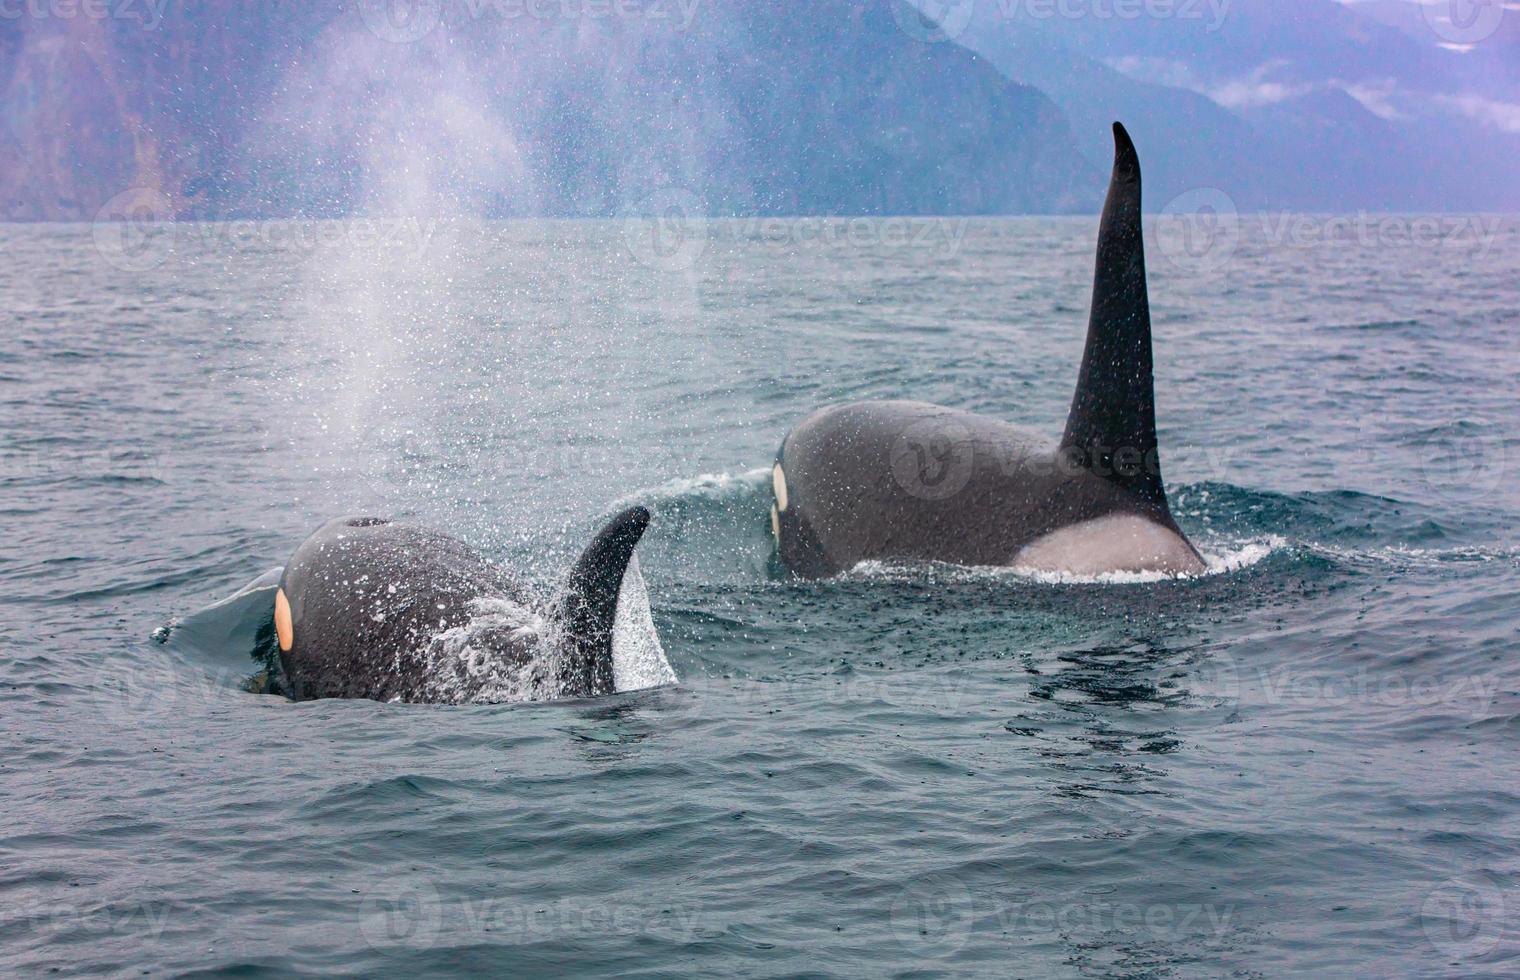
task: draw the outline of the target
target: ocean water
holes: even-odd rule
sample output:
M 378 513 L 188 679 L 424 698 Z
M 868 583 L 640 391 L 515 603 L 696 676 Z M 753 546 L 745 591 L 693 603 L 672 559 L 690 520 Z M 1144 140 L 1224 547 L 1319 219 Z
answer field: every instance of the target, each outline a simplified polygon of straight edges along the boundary
M 1212 562 L 1197 580 L 1066 580 L 944 567 L 865 566 L 831 582 L 789 581 L 771 560 L 766 469 L 787 427 L 821 404 L 870 396 L 928 399 L 1058 433 L 1083 345 L 1096 220 L 484 224 L 456 221 L 0 228 L 0 790 L 0 973 L 83 975 L 458 974 L 1176 976 L 1513 976 L 1520 968 L 1520 403 L 1517 399 L 1520 233 L 1509 219 L 1246 217 L 1231 225 L 1163 222 L 1152 229 L 1151 268 L 1163 461 L 1177 518 Z M 640 558 L 654 628 L 679 682 L 592 702 L 499 706 L 294 703 L 249 690 L 262 600 L 239 590 L 282 562 L 326 518 L 368 512 L 432 522 L 551 587 L 603 517 L 634 501 L 656 512 Z

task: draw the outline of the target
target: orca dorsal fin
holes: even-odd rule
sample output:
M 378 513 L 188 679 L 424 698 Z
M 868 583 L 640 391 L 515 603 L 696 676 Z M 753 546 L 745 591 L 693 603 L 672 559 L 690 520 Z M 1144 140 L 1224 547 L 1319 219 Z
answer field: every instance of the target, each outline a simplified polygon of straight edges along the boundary
M 613 630 L 624 574 L 651 519 L 650 511 L 642 507 L 633 507 L 614 517 L 592 541 L 573 567 L 565 589 L 561 613 L 567 645 L 561 680 L 564 697 L 598 697 L 615 692 L 612 657 Z
M 1137 151 L 1123 125 L 1114 123 L 1115 157 L 1111 181 L 1101 222 L 1089 326 L 1083 362 L 1061 446 L 1083 460 L 1086 467 L 1131 492 L 1145 502 L 1167 510 L 1156 436 L 1151 318 L 1148 301 L 1141 205 L 1141 173 Z

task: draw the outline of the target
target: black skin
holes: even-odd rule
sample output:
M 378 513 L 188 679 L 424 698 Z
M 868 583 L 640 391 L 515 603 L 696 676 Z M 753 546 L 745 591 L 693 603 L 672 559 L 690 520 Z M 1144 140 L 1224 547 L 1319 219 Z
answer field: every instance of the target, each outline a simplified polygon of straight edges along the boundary
M 291 611 L 292 645 L 279 655 L 287 692 L 293 699 L 348 698 L 411 702 L 431 701 L 434 689 L 423 654 L 432 637 L 470 621 L 470 601 L 501 597 L 531 608 L 538 600 L 514 577 L 454 538 L 428 528 L 376 518 L 347 518 L 327 523 L 302 544 L 286 567 L 280 585 Z M 552 651 L 560 698 L 591 698 L 613 693 L 612 632 L 622 578 L 651 517 L 647 509 L 636 507 L 619 514 L 601 531 L 574 566 L 558 604 L 540 612 L 556 623 L 561 649 L 545 652 L 536 641 L 505 630 L 485 639 L 492 655 L 514 666 L 529 666 Z
M 795 574 L 813 578 L 837 574 L 867 560 L 925 560 L 967 565 L 1010 565 L 1022 547 L 1059 528 L 1102 517 L 1132 514 L 1182 535 L 1170 513 L 1163 485 L 1155 425 L 1152 343 L 1141 219 L 1141 176 L 1138 155 L 1125 129 L 1116 122 L 1114 168 L 1100 230 L 1087 346 L 1066 427 L 1060 441 L 1048 441 L 998 420 L 945 407 L 905 401 L 864 402 L 822 409 L 789 432 L 776 459 L 786 478 L 787 506 L 776 510 L 779 560 Z
M 1059 528 L 1106 516 L 1130 513 L 1181 533 L 1166 508 L 1130 494 L 1114 482 L 1095 474 L 1080 457 L 1011 425 L 987 417 L 922 403 L 879 401 L 835 407 L 813 414 L 789 435 L 780 458 L 788 490 L 788 509 L 779 512 L 779 558 L 796 575 L 813 578 L 833 576 L 867 560 L 922 560 L 973 566 L 1006 566 L 1023 546 Z

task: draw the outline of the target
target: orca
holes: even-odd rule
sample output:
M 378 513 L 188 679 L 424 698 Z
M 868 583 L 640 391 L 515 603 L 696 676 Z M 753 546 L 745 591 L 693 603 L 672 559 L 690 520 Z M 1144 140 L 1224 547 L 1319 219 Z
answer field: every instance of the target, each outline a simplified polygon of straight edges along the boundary
M 800 577 L 821 578 L 844 572 L 865 561 L 928 561 L 973 566 L 996 566 L 1084 576 L 1118 572 L 1201 573 L 1206 564 L 1171 516 L 1164 488 L 1156 432 L 1151 331 L 1141 214 L 1141 175 L 1138 154 L 1124 126 L 1114 123 L 1115 160 L 1100 229 L 1086 349 L 1064 433 L 1053 442 L 1002 421 L 948 407 L 908 401 L 870 401 L 823 408 L 787 433 L 772 468 L 772 528 L 780 563 Z
M 342 698 L 415 703 L 593 698 L 614 693 L 613 632 L 623 579 L 651 517 L 647 508 L 633 507 L 613 518 L 582 553 L 557 598 L 545 603 L 510 573 L 446 534 L 421 526 L 374 517 L 345 518 L 329 522 L 304 541 L 284 569 L 275 595 L 274 622 L 284 692 L 295 700 Z

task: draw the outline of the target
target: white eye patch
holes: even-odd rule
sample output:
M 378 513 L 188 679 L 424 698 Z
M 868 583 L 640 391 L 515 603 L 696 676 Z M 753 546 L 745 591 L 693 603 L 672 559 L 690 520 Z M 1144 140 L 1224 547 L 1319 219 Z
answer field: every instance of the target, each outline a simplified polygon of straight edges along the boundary
M 780 512 L 784 512 L 788 509 L 789 501 L 785 475 L 781 466 L 778 462 L 773 469 L 773 486 L 777 508 Z

